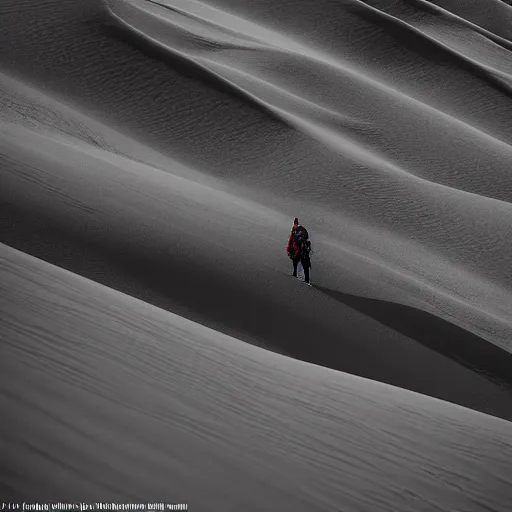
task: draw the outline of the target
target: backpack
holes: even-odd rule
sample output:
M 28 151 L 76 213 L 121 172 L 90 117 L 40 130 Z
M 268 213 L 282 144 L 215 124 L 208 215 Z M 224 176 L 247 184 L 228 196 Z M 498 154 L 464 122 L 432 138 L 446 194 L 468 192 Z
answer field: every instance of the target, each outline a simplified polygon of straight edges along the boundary
M 307 230 L 303 226 L 299 226 L 292 230 L 292 239 L 294 246 L 298 248 L 301 253 L 306 246 L 306 242 L 309 237 Z

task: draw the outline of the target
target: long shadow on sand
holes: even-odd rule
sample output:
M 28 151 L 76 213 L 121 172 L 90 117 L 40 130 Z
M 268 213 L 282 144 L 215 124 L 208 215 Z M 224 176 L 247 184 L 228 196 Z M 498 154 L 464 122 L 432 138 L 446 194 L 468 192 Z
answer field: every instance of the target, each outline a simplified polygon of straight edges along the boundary
M 484 376 L 502 387 L 512 391 L 512 354 L 462 328 L 425 311 L 404 305 L 376 299 L 355 296 L 320 286 L 315 287 L 330 297 L 370 317 L 400 333 Z
M 239 339 L 297 359 L 400 387 L 512 421 L 512 359 L 511 355 L 474 335 L 434 316 L 405 306 L 352 296 L 324 288 L 306 290 L 303 285 L 288 277 L 273 275 L 255 277 L 243 272 L 247 262 L 230 257 L 227 264 L 222 256 L 210 259 L 199 251 L 191 238 L 175 232 L 173 244 L 169 245 L 166 238 L 148 231 L 141 241 L 130 229 L 100 232 L 86 222 L 77 229 L 76 218 L 54 215 L 7 198 L 0 201 L 0 242 L 149 303 Z

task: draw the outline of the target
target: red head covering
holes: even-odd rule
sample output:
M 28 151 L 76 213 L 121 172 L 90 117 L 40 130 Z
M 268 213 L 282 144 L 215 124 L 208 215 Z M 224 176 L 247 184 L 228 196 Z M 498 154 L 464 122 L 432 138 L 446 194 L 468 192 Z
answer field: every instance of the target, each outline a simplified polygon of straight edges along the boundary
M 299 222 L 298 218 L 294 218 L 294 222 L 293 223 L 294 225 L 298 225 L 299 223 Z

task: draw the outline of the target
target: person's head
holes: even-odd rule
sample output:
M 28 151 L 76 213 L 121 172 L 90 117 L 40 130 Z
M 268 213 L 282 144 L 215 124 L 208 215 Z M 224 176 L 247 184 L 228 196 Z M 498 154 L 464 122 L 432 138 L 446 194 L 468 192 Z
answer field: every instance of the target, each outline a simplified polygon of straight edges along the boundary
M 298 226 L 299 224 L 299 220 L 297 217 L 295 218 L 294 219 L 293 225 L 295 226 Z

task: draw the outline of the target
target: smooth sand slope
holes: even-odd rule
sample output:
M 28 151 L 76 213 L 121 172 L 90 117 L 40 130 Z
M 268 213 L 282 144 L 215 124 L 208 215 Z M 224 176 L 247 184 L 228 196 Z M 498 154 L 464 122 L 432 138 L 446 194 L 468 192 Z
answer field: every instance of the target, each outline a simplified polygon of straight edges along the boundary
M 510 89 L 511 61 L 507 29 L 512 9 L 499 0 L 488 1 L 486 10 L 477 2 L 464 2 L 468 16 L 449 2 L 401 2 L 321 1 L 317 2 L 265 1 L 223 2 L 119 0 L 80 2 L 2 0 L 0 42 L 9 51 L 1 57 L 4 71 L 56 96 L 69 104 L 203 172 L 246 187 L 250 196 L 290 217 L 299 214 L 318 237 L 324 234 L 331 244 L 319 250 L 316 278 L 332 288 L 415 306 L 465 327 L 502 347 L 508 347 L 511 336 L 510 299 L 511 208 Z M 339 266 L 339 272 L 325 271 L 324 258 Z M 134 148 L 131 157 L 147 159 Z M 18 108 L 8 96 L 6 108 Z M 361 286 L 361 274 L 369 280 Z
M 420 2 L 397 13 L 359 2 L 321 2 L 306 18 L 297 2 L 218 4 L 132 1 L 15 3 L 3 0 L 1 38 L 5 48 L 1 86 L 2 239 L 5 243 L 243 339 L 314 362 L 401 386 L 509 418 L 511 395 L 466 368 L 474 368 L 504 384 L 511 380 L 510 356 L 493 345 L 509 350 L 511 333 L 509 262 L 511 227 L 507 74 L 509 62 L 506 34 Z M 291 215 L 304 215 L 315 245 L 313 276 L 318 289 L 310 292 L 284 276 L 290 269 L 283 250 Z M 420 36 L 437 50 L 408 48 Z M 314 21 L 323 28 L 315 35 L 306 26 Z M 396 28 L 392 30 L 371 21 L 375 16 Z M 343 15 L 343 31 L 332 20 Z M 436 86 L 442 73 L 445 77 L 442 88 Z
M 291 3 L 275 4 L 284 11 L 272 20 L 259 2 L 249 18 L 240 9 L 194 2 L 158 5 L 153 2 L 63 3 L 52 1 L 16 4 L 2 1 L 3 39 L 10 51 L 4 58 L 1 86 L 2 242 L 239 338 L 305 360 L 400 386 L 511 419 L 511 366 L 509 352 L 511 332 L 509 271 L 511 211 L 508 197 L 508 96 L 481 73 L 454 65 L 442 69 L 452 82 L 433 96 L 429 53 L 402 66 L 403 48 L 395 48 L 385 30 L 378 45 L 368 47 L 361 25 L 358 39 L 353 37 L 363 12 L 389 20 L 389 15 L 359 2 L 320 5 L 314 17 L 326 25 L 322 35 L 305 41 L 307 17 L 290 16 Z M 284 275 L 291 271 L 283 249 L 292 215 L 304 215 L 315 245 L 313 276 L 317 290 L 308 290 Z M 435 13 L 419 10 L 430 41 L 435 20 L 443 19 L 459 28 L 444 31 L 443 53 L 455 34 L 468 34 L 480 41 L 480 54 L 464 55 L 478 63 L 489 53 L 498 52 L 500 81 L 507 65 L 502 38 L 444 11 Z M 347 46 L 321 49 L 337 33 L 331 24 L 334 14 L 346 14 Z M 468 94 L 475 90 L 475 102 L 461 101 L 461 87 Z M 370 51 L 380 55 L 373 65 L 363 66 Z M 288 19 L 289 31 L 275 26 L 279 19 Z M 390 73 L 382 52 L 387 40 Z
M 1 493 L 4 499 L 20 500 L 170 502 L 187 502 L 190 510 L 290 510 L 399 511 L 508 510 L 512 497 L 512 425 L 505 421 L 393 387 L 305 363 L 262 350 L 162 310 L 0 244 L 0 304 L 4 324 L 0 349 L 0 407 L 7 412 L 0 423 Z
M 176 163 L 176 174 L 167 173 L 62 134 L 46 136 L 12 123 L 3 123 L 1 140 L 5 164 L 3 178 L 5 218 L 12 227 L 6 233 L 7 242 L 108 285 L 256 344 L 303 359 L 421 392 L 512 420 L 512 401 L 509 353 L 463 329 L 420 311 L 383 301 L 366 299 L 318 285 L 318 289 L 310 289 L 285 274 L 290 270 L 284 266 L 280 236 L 286 220 L 282 214 L 226 191 L 180 176 L 186 171 Z M 261 251 L 270 241 L 273 248 L 262 262 Z M 325 260 L 326 271 L 335 274 L 336 266 L 329 260 Z
M 510 474 L 512 400 L 512 173 L 512 8 L 503 1 L 265 0 L 0 0 L 0 499 L 184 501 L 197 510 L 509 511 L 512 500 Z M 307 226 L 314 244 L 312 289 L 291 278 L 285 247 L 291 220 L 297 214 Z

